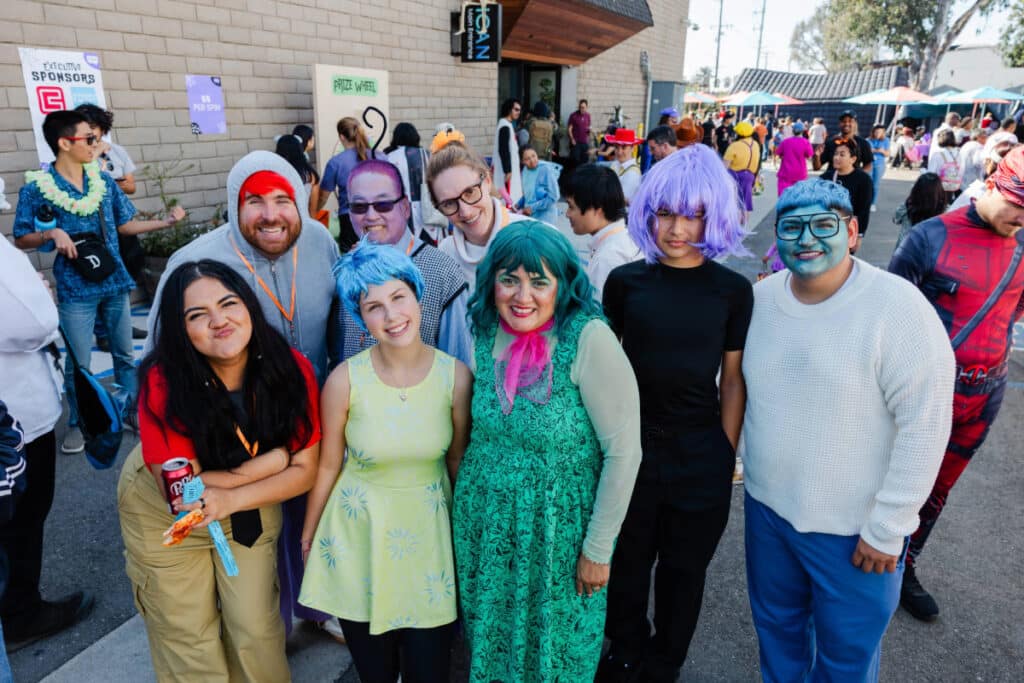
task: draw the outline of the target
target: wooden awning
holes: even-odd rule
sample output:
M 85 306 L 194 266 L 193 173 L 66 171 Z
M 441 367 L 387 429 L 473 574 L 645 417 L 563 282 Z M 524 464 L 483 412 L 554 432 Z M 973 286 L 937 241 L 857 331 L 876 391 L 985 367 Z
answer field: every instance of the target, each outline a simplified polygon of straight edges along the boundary
M 503 36 L 502 57 L 506 58 L 576 66 L 618 44 L 653 24 L 653 19 L 646 0 L 501 0 L 503 11 Z

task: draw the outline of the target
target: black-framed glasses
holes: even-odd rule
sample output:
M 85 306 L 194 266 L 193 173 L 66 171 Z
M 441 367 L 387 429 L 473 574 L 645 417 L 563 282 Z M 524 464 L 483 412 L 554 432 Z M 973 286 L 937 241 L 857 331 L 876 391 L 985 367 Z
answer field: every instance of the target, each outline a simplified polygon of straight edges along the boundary
M 367 214 L 371 205 L 378 214 L 390 213 L 395 207 L 404 197 L 404 195 L 392 200 L 385 200 L 370 202 L 349 202 L 349 211 L 354 214 L 360 215 Z
M 444 216 L 451 216 L 458 212 L 460 201 L 467 205 L 474 205 L 481 201 L 483 197 L 482 185 L 485 179 L 484 176 L 480 176 L 479 182 L 463 190 L 458 197 L 444 200 L 437 203 L 436 207 Z
M 96 135 L 91 134 L 86 136 L 63 136 L 63 139 L 69 140 L 73 142 L 80 141 L 85 141 L 88 146 L 92 146 L 96 145 L 99 139 Z
M 788 241 L 797 241 L 803 234 L 805 229 L 809 229 L 812 236 L 822 239 L 830 238 L 838 234 L 841 226 L 847 220 L 834 212 L 825 212 L 801 216 L 788 216 L 777 220 L 775 228 L 776 237 L 781 240 Z

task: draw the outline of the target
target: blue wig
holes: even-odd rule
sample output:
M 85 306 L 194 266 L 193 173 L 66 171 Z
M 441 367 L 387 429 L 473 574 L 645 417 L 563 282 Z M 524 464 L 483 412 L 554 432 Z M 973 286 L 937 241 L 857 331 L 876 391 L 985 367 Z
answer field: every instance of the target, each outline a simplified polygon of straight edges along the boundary
M 716 258 L 730 254 L 739 256 L 749 254 L 742 243 L 748 232 L 744 224 L 745 219 L 740 203 L 736 182 L 716 153 L 705 145 L 692 145 L 676 152 L 654 165 L 645 177 L 631 203 L 628 220 L 629 233 L 644 255 L 647 262 L 652 263 L 665 256 L 656 243 L 657 211 L 662 210 L 692 218 L 700 211 L 704 212 L 705 229 L 703 242 L 693 244 L 708 258 Z
M 847 214 L 852 214 L 853 210 L 850 195 L 847 189 L 837 183 L 818 178 L 801 181 L 792 185 L 785 190 L 778 200 L 776 207 L 776 216 L 780 215 L 802 207 L 819 204 L 829 209 L 842 211 Z
M 469 315 L 474 332 L 478 334 L 496 325 L 498 316 L 494 298 L 494 284 L 498 275 L 503 272 L 517 270 L 521 265 L 530 273 L 543 273 L 545 265 L 557 283 L 557 293 L 554 316 L 556 334 L 562 335 L 578 311 L 596 317 L 601 316 L 601 309 L 593 297 L 593 288 L 579 259 L 568 239 L 557 230 L 542 222 L 530 219 L 512 223 L 498 232 L 490 246 L 483 261 L 477 266 L 476 281 L 477 285 L 469 303 Z
M 332 271 L 336 281 L 336 290 L 345 308 L 365 333 L 369 333 L 359 311 L 361 298 L 367 294 L 370 286 L 380 285 L 392 280 L 399 280 L 407 284 L 414 293 L 417 300 L 421 300 L 424 286 L 421 274 L 411 258 L 390 245 L 379 245 L 363 237 L 354 249 L 343 255 L 335 264 Z

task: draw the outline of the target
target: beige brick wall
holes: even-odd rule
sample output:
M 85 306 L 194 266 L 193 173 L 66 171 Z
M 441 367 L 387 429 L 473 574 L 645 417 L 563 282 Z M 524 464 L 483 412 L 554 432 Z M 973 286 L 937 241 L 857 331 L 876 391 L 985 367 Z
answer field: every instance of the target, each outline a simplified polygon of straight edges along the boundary
M 312 64 L 323 63 L 389 70 L 392 123 L 411 121 L 428 140 L 437 122 L 453 120 L 480 149 L 489 148 L 497 88 L 496 65 L 463 65 L 449 54 L 449 12 L 459 7 L 455 0 L 58 0 L 47 2 L 4 0 L 5 21 L 0 22 L 0 175 L 5 180 L 8 199 L 14 205 L 26 169 L 38 167 L 17 47 L 96 50 L 100 56 L 108 105 L 116 114 L 114 138 L 126 148 L 138 166 L 182 158 L 195 165 L 188 177 L 172 183 L 173 192 L 194 217 L 204 219 L 223 201 L 227 172 L 235 161 L 250 150 L 273 148 L 273 138 L 300 123 L 312 124 Z M 195 138 L 190 132 L 184 81 L 186 73 L 221 75 L 229 134 Z M 154 188 L 142 182 L 132 200 L 142 210 L 158 209 Z M 0 215 L 0 234 L 11 234 L 13 211 Z M 39 268 L 47 269 L 52 262 L 52 255 L 32 254 Z M 330 150 L 335 140 L 328 140 L 321 147 Z
M 621 105 L 628 118 L 627 126 L 633 128 L 643 122 L 646 88 L 640 68 L 640 54 L 643 49 L 649 53 L 653 80 L 682 81 L 689 0 L 648 0 L 654 21 L 654 25 L 581 65 L 579 69 L 578 98 L 587 98 L 592 116 L 593 129 L 600 132 L 607 123 L 605 113 L 612 112 L 615 105 Z

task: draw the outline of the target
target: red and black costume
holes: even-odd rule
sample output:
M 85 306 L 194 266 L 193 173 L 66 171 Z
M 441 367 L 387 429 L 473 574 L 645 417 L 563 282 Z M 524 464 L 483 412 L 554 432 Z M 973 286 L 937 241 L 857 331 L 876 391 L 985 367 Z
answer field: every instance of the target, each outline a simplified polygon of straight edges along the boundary
M 936 482 L 920 513 L 921 524 L 909 543 L 907 562 L 912 565 L 920 553 L 945 504 L 949 492 L 983 442 L 999 410 L 1004 394 L 1014 324 L 1024 314 L 1024 231 L 1019 231 L 1014 238 L 997 234 L 980 216 L 972 205 L 929 219 L 916 226 L 893 255 L 889 270 L 915 284 L 932 303 L 951 338 L 957 364 L 952 432 Z

